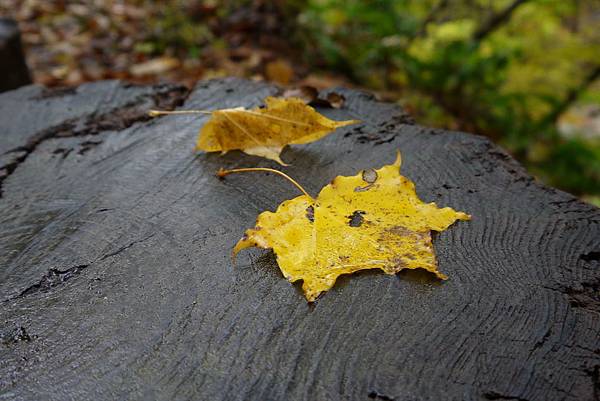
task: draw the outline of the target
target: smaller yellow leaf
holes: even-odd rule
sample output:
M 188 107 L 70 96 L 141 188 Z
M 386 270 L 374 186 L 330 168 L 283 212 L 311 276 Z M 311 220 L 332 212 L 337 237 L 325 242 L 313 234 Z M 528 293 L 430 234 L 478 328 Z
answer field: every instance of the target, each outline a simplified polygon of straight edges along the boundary
M 281 164 L 286 165 L 280 158 L 280 153 L 285 146 L 291 144 L 305 144 L 318 140 L 338 128 L 360 122 L 356 120 L 334 121 L 320 114 L 299 98 L 281 98 L 267 97 L 265 101 L 266 108 L 257 108 L 249 110 L 242 108 L 236 108 L 213 111 L 211 118 L 200 131 L 196 146 L 196 150 L 225 153 L 231 150 L 241 150 L 247 154 L 259 156 L 274 160 Z

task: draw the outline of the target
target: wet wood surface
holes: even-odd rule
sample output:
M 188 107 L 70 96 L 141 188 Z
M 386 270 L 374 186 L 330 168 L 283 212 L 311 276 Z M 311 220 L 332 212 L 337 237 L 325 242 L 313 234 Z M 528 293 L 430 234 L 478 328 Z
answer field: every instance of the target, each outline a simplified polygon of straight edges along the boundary
M 149 119 L 145 113 L 149 108 L 213 109 L 260 105 L 263 98 L 280 92 L 275 86 L 236 79 L 200 82 L 191 92 L 176 86 L 134 86 L 115 81 L 94 83 L 68 90 L 51 90 L 30 86 L 0 95 L 0 400 L 598 400 L 600 396 L 600 210 L 562 192 L 539 184 L 507 154 L 484 137 L 417 126 L 399 107 L 383 103 L 362 92 L 334 89 L 347 98 L 341 109 L 321 108 L 321 112 L 334 119 L 358 118 L 364 123 L 343 128 L 316 143 L 286 148 L 281 158 L 292 165 L 284 170 L 314 194 L 337 175 L 351 175 L 363 169 L 392 163 L 399 148 L 403 156 L 402 173 L 414 181 L 420 198 L 472 214 L 472 221 L 458 223 L 434 238 L 440 270 L 450 278 L 442 283 L 418 271 L 391 276 L 372 271 L 341 278 L 333 289 L 309 306 L 298 287 L 283 279 L 272 252 L 256 249 L 242 252 L 233 266 L 230 249 L 261 212 L 297 195 L 293 186 L 270 174 L 235 175 L 220 181 L 214 174 L 220 167 L 275 166 L 272 162 L 233 151 L 226 155 L 193 153 L 195 138 L 207 116 L 171 116 Z

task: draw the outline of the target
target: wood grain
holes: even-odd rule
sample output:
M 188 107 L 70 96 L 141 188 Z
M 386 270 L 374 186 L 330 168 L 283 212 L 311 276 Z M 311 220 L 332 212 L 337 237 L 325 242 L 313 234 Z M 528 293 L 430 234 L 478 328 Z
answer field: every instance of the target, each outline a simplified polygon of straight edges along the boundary
M 254 249 L 243 253 L 234 267 L 229 252 L 259 213 L 297 195 L 293 187 L 269 174 L 231 176 L 222 182 L 213 175 L 219 167 L 276 166 L 269 162 L 234 151 L 224 156 L 193 153 L 194 140 L 206 116 L 168 116 L 146 121 L 141 110 L 159 105 L 206 109 L 259 105 L 265 96 L 279 93 L 274 86 L 235 79 L 200 82 L 189 95 L 175 87 L 131 87 L 118 82 L 95 83 L 66 93 L 48 93 L 30 86 L 0 96 L 0 144 L 4 169 L 0 202 L 0 399 L 5 400 L 524 400 L 600 400 L 600 210 L 535 181 L 512 158 L 484 137 L 417 126 L 400 108 L 378 102 L 369 94 L 337 88 L 348 99 L 342 109 L 319 110 L 333 119 L 359 118 L 364 124 L 344 128 L 316 143 L 286 149 L 281 157 L 292 165 L 285 170 L 314 194 L 334 177 L 393 162 L 397 148 L 403 152 L 403 174 L 415 181 L 420 198 L 470 213 L 474 218 L 436 236 L 435 247 L 441 269 L 450 279 L 442 283 L 418 273 L 391 276 L 367 271 L 341 280 L 312 306 L 306 303 L 299 289 L 282 278 L 272 253 Z

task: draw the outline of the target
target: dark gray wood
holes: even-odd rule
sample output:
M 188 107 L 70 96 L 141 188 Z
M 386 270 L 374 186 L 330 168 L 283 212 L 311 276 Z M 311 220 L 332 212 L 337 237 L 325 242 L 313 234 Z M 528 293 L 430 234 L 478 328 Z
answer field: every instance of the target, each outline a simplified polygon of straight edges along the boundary
M 220 167 L 275 166 L 268 161 L 235 152 L 223 156 L 193 153 L 194 140 L 206 116 L 169 116 L 147 121 L 139 111 L 162 102 L 162 108 L 182 103 L 185 93 L 174 87 L 129 87 L 114 81 L 83 86 L 71 92 L 48 93 L 31 86 L 0 96 L 1 160 L 20 154 L 5 171 L 0 209 L 0 335 L 0 399 L 7 400 L 493 400 L 599 400 L 600 388 L 600 211 L 567 194 L 537 183 L 507 154 L 483 137 L 416 126 L 398 107 L 380 103 L 365 93 L 339 89 L 348 100 L 342 109 L 321 109 L 332 118 L 359 118 L 364 124 L 343 128 L 317 143 L 287 148 L 281 157 L 292 165 L 285 170 L 314 194 L 334 177 L 393 162 L 397 148 L 403 152 L 403 173 L 414 181 L 421 199 L 471 213 L 472 221 L 459 223 L 434 238 L 440 268 L 450 279 L 442 284 L 418 272 L 391 276 L 369 271 L 342 279 L 312 306 L 306 303 L 299 288 L 283 280 L 270 251 L 244 250 L 234 268 L 230 255 L 232 246 L 262 210 L 273 210 L 282 201 L 298 195 L 293 187 L 272 174 L 237 175 L 220 182 L 213 173 Z M 258 105 L 265 96 L 278 93 L 274 86 L 235 79 L 199 82 L 182 107 L 208 109 Z
M 31 79 L 22 48 L 20 32 L 17 23 L 12 19 L 0 17 L 0 92 L 11 90 L 31 83 Z

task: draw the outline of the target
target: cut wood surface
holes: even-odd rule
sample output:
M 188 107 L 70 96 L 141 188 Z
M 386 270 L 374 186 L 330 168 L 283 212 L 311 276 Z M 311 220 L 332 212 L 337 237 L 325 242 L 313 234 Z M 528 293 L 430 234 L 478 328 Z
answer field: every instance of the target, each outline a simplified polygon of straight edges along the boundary
M 483 137 L 417 126 L 401 109 L 358 91 L 334 89 L 347 98 L 342 109 L 318 109 L 332 119 L 362 119 L 362 124 L 342 128 L 318 142 L 284 149 L 282 158 L 292 165 L 284 170 L 314 194 L 337 175 L 352 175 L 363 169 L 392 163 L 399 148 L 403 154 L 402 174 L 414 181 L 420 198 L 472 214 L 472 221 L 460 223 L 434 237 L 439 269 L 450 277 L 443 283 L 418 271 L 389 277 L 377 271 L 348 275 L 310 306 L 297 285 L 288 284 L 279 271 L 273 253 L 257 249 L 242 252 L 233 266 L 231 248 L 262 210 L 274 210 L 280 202 L 299 195 L 293 186 L 271 174 L 234 175 L 220 181 L 214 174 L 221 167 L 279 167 L 272 162 L 235 151 L 226 155 L 193 153 L 196 135 L 208 116 L 167 116 L 148 120 L 145 113 L 149 108 L 211 109 L 258 106 L 267 95 L 278 95 L 277 87 L 233 78 L 201 82 L 191 92 L 175 86 L 133 86 L 115 81 L 88 84 L 72 90 L 50 90 L 29 86 L 0 95 L 0 400 L 599 400 L 600 392 L 600 211 L 568 194 L 541 185 L 501 149 Z

